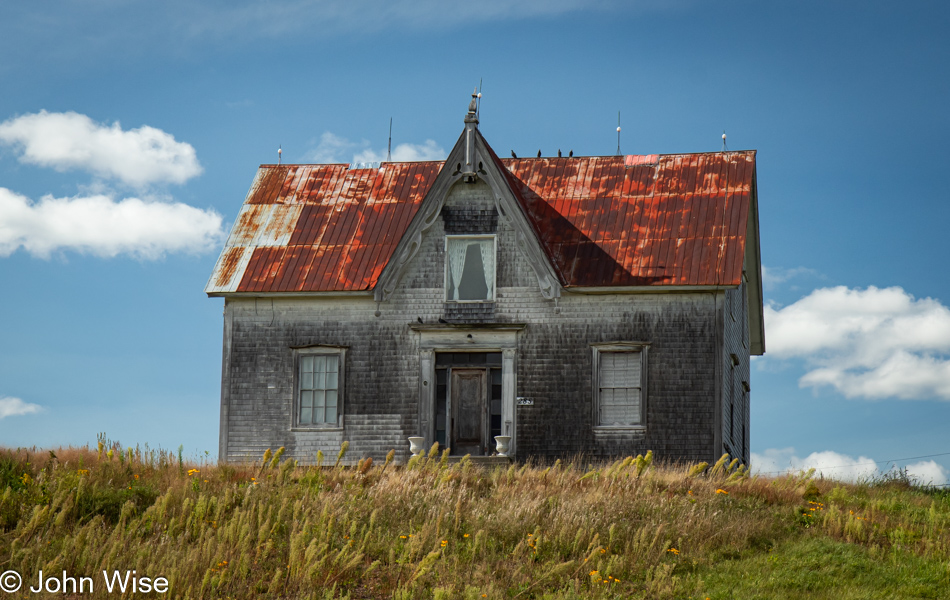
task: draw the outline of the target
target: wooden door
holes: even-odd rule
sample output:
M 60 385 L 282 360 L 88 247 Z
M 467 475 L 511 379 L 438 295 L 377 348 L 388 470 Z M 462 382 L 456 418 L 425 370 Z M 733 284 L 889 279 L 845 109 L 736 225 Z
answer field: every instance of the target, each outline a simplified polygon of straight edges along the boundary
M 451 452 L 456 455 L 482 455 L 486 444 L 485 436 L 487 431 L 487 369 L 452 369 L 451 386 L 452 421 Z

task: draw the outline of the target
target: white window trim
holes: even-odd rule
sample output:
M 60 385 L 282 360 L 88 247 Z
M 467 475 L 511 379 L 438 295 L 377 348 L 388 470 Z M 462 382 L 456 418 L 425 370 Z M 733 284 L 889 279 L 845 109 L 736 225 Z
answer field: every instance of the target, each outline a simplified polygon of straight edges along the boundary
M 592 344 L 592 423 L 594 432 L 621 431 L 646 431 L 647 384 L 648 362 L 647 358 L 649 346 L 649 342 L 627 342 L 619 341 L 604 343 Z M 641 363 L 640 390 L 640 423 L 636 425 L 619 426 L 609 425 L 599 425 L 600 381 L 600 356 L 601 352 L 639 352 Z
M 314 346 L 302 348 L 294 348 L 293 373 L 293 398 L 291 431 L 343 431 L 345 409 L 345 358 L 347 348 L 335 346 Z M 337 423 L 303 424 L 299 423 L 300 415 L 300 362 L 302 357 L 308 355 L 337 355 L 339 359 L 339 366 L 337 400 Z
M 471 235 L 445 235 L 443 253 L 445 258 L 444 263 L 444 297 L 446 303 L 461 304 L 473 304 L 494 302 L 497 295 L 498 246 L 497 234 L 473 234 Z M 449 299 L 449 285 L 450 269 L 448 251 L 448 244 L 450 239 L 489 239 L 493 240 L 494 266 L 492 275 L 493 281 L 491 298 L 475 300 L 455 300 Z

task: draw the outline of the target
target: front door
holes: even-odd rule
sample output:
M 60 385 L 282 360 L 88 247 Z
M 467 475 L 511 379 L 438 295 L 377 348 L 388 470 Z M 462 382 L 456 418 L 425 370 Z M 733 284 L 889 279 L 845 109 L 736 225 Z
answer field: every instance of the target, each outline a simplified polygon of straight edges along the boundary
M 451 427 L 452 453 L 459 455 L 482 455 L 486 446 L 485 435 L 488 425 L 488 390 L 486 369 L 473 369 L 457 368 L 451 370 Z

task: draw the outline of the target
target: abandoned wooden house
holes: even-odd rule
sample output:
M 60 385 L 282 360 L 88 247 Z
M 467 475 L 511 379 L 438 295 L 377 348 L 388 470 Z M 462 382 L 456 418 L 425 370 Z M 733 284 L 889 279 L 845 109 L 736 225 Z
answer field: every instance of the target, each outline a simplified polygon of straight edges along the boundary
M 765 352 L 754 151 L 684 154 L 500 159 L 480 133 L 473 99 L 459 139 L 445 161 L 370 164 L 261 165 L 206 288 L 209 296 L 225 298 L 219 459 L 226 462 L 256 459 L 267 448 L 285 447 L 288 456 L 312 463 L 318 450 L 334 456 L 344 440 L 349 442 L 349 458 L 382 458 L 392 448 L 402 462 L 409 456 L 409 437 L 421 437 L 426 449 L 435 441 L 455 454 L 490 455 L 496 451 L 495 436 L 510 436 L 508 455 L 519 460 L 634 455 L 651 449 L 663 460 L 711 460 L 725 452 L 749 462 L 750 356 Z

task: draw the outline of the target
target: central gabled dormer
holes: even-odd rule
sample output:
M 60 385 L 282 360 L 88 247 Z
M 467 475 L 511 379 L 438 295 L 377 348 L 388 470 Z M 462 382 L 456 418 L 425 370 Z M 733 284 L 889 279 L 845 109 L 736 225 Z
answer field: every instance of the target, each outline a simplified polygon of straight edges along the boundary
M 444 300 L 442 321 L 448 324 L 495 323 L 496 306 L 504 286 L 513 284 L 512 264 L 528 264 L 541 299 L 552 300 L 560 296 L 560 282 L 523 208 L 521 200 L 512 189 L 504 166 L 478 130 L 477 93 L 473 94 L 464 122 L 464 129 L 418 211 L 381 275 L 375 290 L 375 299 L 381 303 L 387 302 L 408 271 L 411 262 L 417 257 L 424 238 L 431 240 L 436 223 L 442 224 L 442 238 L 438 242 L 441 251 Z

